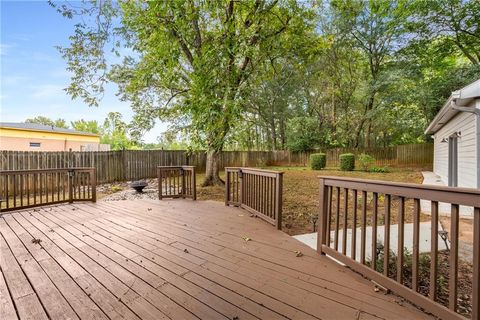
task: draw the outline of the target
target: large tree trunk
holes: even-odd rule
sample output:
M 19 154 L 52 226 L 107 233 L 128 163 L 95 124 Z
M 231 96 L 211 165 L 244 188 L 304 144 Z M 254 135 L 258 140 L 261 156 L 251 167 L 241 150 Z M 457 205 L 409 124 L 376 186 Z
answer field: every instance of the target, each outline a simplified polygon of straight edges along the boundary
M 219 165 L 218 160 L 220 153 L 219 151 L 209 150 L 207 152 L 206 168 L 206 172 L 204 180 L 202 183 L 202 186 L 210 186 L 217 185 L 224 186 L 224 181 L 220 178 L 219 173 Z

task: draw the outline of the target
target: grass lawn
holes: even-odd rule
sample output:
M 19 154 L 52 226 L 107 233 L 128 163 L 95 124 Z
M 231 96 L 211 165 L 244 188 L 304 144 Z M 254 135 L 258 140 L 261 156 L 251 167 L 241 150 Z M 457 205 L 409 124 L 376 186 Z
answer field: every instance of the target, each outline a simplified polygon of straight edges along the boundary
M 284 192 L 283 215 L 283 231 L 292 235 L 313 232 L 313 228 L 312 217 L 318 215 L 318 209 L 319 175 L 332 176 L 339 176 L 400 182 L 421 183 L 422 179 L 421 169 L 415 168 L 392 168 L 390 173 L 372 173 L 361 171 L 346 172 L 335 169 L 327 169 L 319 171 L 314 171 L 307 167 L 268 167 L 268 169 L 284 171 Z M 197 192 L 199 200 L 209 200 L 224 201 L 224 189 L 218 186 L 212 187 L 201 187 L 200 185 L 203 178 L 203 174 L 197 174 Z M 222 172 L 222 178 L 225 178 Z

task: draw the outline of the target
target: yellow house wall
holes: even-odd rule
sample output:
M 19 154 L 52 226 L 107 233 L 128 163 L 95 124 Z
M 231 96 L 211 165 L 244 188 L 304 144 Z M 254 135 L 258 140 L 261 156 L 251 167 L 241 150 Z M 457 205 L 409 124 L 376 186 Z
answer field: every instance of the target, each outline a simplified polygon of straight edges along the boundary
M 47 132 L 14 129 L 4 128 L 0 128 L 0 150 L 34 151 L 68 151 L 70 148 L 74 151 L 81 151 L 85 145 L 96 144 L 100 144 L 100 138 L 96 136 L 92 136 L 71 134 Z M 40 143 L 41 147 L 30 147 L 30 142 Z

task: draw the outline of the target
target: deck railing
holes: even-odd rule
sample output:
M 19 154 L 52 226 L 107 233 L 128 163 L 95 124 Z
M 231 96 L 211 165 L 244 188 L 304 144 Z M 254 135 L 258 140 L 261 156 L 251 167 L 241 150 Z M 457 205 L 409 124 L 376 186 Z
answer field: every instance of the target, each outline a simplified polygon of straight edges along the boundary
M 161 200 L 165 198 L 188 198 L 196 200 L 196 185 L 195 166 L 157 166 L 158 187 L 159 199 Z
M 232 167 L 225 168 L 226 175 L 225 198 L 225 204 L 230 205 L 239 206 L 247 210 L 253 214 L 276 226 L 280 231 L 282 222 L 282 200 L 283 178 L 283 172 L 257 169 Z
M 63 168 L 59 169 L 18 170 L 12 170 L 0 171 L 0 211 L 8 211 L 21 209 L 44 205 L 66 202 L 81 201 L 96 201 L 96 179 L 95 168 Z
M 426 310 L 443 319 L 465 319 L 464 316 L 469 316 L 473 319 L 480 319 L 479 303 L 480 291 L 480 189 L 456 188 L 333 177 L 320 177 L 320 207 L 317 249 L 321 253 L 326 254 L 357 271 L 384 287 L 400 295 Z M 470 315 L 458 309 L 459 267 L 459 206 L 467 206 L 473 210 L 473 277 L 466 282 L 472 281 L 471 304 L 472 308 Z M 446 202 L 450 208 L 450 215 L 446 218 L 451 226 L 447 233 L 439 231 L 439 203 L 444 207 Z M 426 220 L 430 230 L 423 228 L 423 232 L 429 231 L 429 253 L 420 253 L 420 228 L 421 220 Z M 448 239 L 451 243 L 445 242 L 446 248 L 443 255 L 439 256 L 439 242 Z M 439 274 L 440 263 L 449 271 L 445 274 Z M 431 261 L 426 267 L 423 259 L 423 265 L 418 264 L 421 257 Z M 422 208 L 429 207 L 430 216 L 422 214 Z M 438 299 L 439 290 L 444 295 L 443 306 Z M 411 231 L 411 239 L 405 237 L 405 229 Z M 413 222 L 406 229 L 406 217 Z M 444 281 L 448 276 L 448 284 L 442 283 L 440 275 Z M 420 271 L 427 279 L 421 279 Z M 423 243 L 426 234 L 422 234 Z M 366 239 L 372 239 L 369 244 Z M 411 249 L 406 245 L 406 239 Z M 422 281 L 423 287 L 418 284 Z

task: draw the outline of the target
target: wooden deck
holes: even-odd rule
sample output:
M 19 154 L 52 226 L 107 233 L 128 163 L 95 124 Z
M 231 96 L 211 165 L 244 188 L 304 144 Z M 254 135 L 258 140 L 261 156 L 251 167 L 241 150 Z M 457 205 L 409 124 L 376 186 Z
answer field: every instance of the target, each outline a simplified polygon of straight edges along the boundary
M 325 257 L 259 219 L 251 218 L 245 210 L 227 207 L 220 203 L 184 200 L 158 201 L 131 201 L 67 204 L 0 214 L 0 319 L 195 319 L 426 319 L 431 318 L 396 296 L 375 292 L 372 283 Z M 296 250 L 303 252 L 303 256 L 296 257 Z

